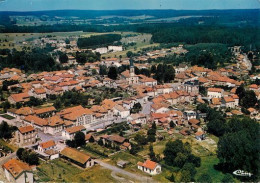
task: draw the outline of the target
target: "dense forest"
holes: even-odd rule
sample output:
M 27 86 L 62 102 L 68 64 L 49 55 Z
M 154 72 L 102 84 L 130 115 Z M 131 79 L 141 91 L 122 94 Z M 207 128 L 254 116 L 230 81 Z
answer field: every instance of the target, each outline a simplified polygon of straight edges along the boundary
M 179 42 L 184 42 L 188 44 L 207 43 L 218 43 L 227 44 L 231 46 L 236 45 L 243 45 L 248 46 L 252 43 L 253 48 L 258 49 L 260 48 L 260 39 L 258 35 L 260 30 L 256 28 L 239 28 L 219 27 L 211 26 L 213 27 L 205 26 L 194 26 L 188 28 L 184 26 L 176 26 L 161 28 L 156 26 L 149 31 L 153 36 L 152 38 L 154 42 L 164 43 Z
M 105 34 L 106 35 L 89 36 L 91 37 L 83 38 L 79 38 L 77 44 L 79 48 L 90 48 L 94 46 L 107 46 L 108 44 L 112 44 L 117 41 L 120 41 L 121 37 L 121 35 L 119 34 Z
M 25 70 L 26 71 L 50 71 L 55 70 L 57 69 L 57 65 L 56 65 L 54 60 L 47 50 L 36 48 L 30 51 L 16 51 L 18 50 L 7 51 L 7 55 L 0 57 L 0 66 L 1 68 L 8 67 L 14 67 Z
M 44 32 L 65 32 L 74 31 L 97 32 L 129 31 L 145 33 L 152 33 L 152 39 L 154 42 L 163 43 L 181 42 L 189 44 L 206 43 L 219 43 L 226 44 L 230 46 L 239 45 L 244 45 L 246 50 L 248 50 L 250 46 L 254 50 L 260 50 L 260 36 L 258 36 L 260 32 L 260 27 L 232 27 L 212 25 L 195 25 L 191 26 L 187 24 L 186 25 L 173 23 L 154 23 L 150 24 L 120 25 L 113 26 L 93 25 L 76 25 L 58 24 L 54 26 L 47 25 L 35 26 L 18 26 L 14 25 L 8 26 L 0 30 L 0 32 Z M 111 42 L 120 40 L 119 36 L 101 37 L 83 38 L 78 41 L 78 46 L 83 47 L 106 44 Z M 93 43 L 93 39 L 98 42 L 95 44 Z M 102 42 L 102 37 L 104 39 Z

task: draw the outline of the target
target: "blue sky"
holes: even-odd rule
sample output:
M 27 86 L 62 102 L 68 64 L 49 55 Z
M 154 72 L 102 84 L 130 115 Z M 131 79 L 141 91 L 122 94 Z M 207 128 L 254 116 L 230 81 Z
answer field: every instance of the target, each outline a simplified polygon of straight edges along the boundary
M 69 9 L 100 10 L 126 9 L 178 9 L 176 10 L 185 9 L 197 10 L 206 9 L 249 9 L 260 8 L 260 0 L 0 0 L 0 11 L 27 11 L 46 10 Z

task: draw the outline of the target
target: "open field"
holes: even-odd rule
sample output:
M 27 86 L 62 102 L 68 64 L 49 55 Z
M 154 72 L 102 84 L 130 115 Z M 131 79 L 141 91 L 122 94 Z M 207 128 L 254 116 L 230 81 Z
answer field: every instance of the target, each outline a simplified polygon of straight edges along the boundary
M 111 171 L 103 168 L 98 165 L 96 165 L 90 168 L 88 168 L 84 170 L 72 165 L 71 163 L 66 162 L 62 160 L 54 160 L 47 163 L 43 162 L 42 161 L 40 165 L 37 169 L 36 176 L 37 174 L 38 182 L 49 182 L 47 181 L 56 182 L 115 182 L 115 180 L 111 175 Z
M 94 35 L 113 34 L 122 34 L 122 36 L 125 36 L 131 34 L 138 34 L 140 33 L 126 32 L 112 32 L 100 33 L 86 32 L 80 31 L 77 31 L 73 32 L 62 32 L 42 33 L 1 33 L 0 36 L 0 49 L 8 48 L 10 49 L 14 48 L 18 50 L 21 50 L 23 46 L 30 47 L 32 46 L 29 44 L 27 44 L 23 45 L 22 43 L 26 41 L 32 41 L 41 37 L 49 36 L 51 39 L 58 40 L 65 40 L 65 38 L 70 38 L 85 37 L 89 37 Z
M 132 47 L 130 47 L 126 50 L 120 52 L 116 52 L 112 53 L 102 54 L 102 57 L 115 57 L 119 58 L 120 54 L 124 59 L 126 57 L 126 53 L 129 51 L 131 51 L 135 53 L 139 51 L 141 51 L 141 49 L 151 47 L 159 46 L 159 43 L 152 43 L 154 44 L 146 43 L 138 43 L 134 46 Z M 137 48 L 135 49 L 134 47 L 135 47 Z

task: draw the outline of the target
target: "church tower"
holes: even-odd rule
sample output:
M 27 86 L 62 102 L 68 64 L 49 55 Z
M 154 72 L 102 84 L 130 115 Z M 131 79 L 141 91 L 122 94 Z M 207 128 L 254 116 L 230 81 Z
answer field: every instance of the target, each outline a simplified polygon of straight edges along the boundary
M 131 57 L 129 61 L 130 61 L 130 77 L 136 76 L 135 75 L 134 62 L 134 61 Z

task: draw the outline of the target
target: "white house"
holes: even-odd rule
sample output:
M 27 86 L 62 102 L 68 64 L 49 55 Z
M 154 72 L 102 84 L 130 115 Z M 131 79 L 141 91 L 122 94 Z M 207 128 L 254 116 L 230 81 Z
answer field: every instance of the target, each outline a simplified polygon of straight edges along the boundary
M 224 90 L 220 88 L 208 88 L 208 92 L 207 95 L 209 99 L 214 98 L 222 98 L 224 95 Z
M 127 109 L 120 105 L 116 105 L 113 109 L 114 110 L 114 114 L 117 116 L 121 117 L 122 118 L 127 118 L 130 114 L 130 110 Z
M 138 162 L 138 169 L 140 169 L 142 171 L 151 175 L 156 175 L 161 173 L 161 165 L 157 163 L 150 160 L 146 160 L 144 163 L 140 162 Z
M 63 137 L 67 140 L 72 140 L 77 132 L 84 132 L 82 133 L 86 134 L 86 128 L 83 126 L 76 126 L 68 128 L 63 131 L 62 132 L 62 137 Z
M 185 111 L 184 113 L 184 117 L 186 120 L 195 119 L 196 119 L 196 112 L 194 111 Z
M 52 140 L 45 142 L 39 144 L 38 149 L 38 151 L 45 152 L 47 150 L 55 149 L 56 147 L 56 145 L 54 141 Z

